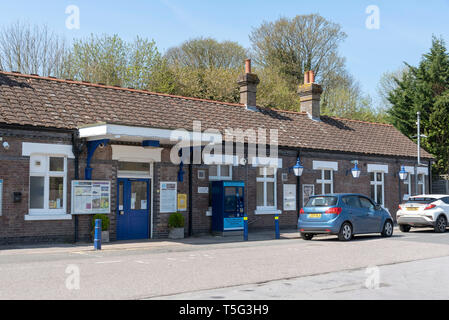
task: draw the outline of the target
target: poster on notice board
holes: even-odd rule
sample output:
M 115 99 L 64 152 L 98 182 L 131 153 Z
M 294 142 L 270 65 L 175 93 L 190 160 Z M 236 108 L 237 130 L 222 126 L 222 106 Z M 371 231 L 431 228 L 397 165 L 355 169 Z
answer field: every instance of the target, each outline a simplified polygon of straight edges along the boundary
M 72 215 L 93 214 L 110 214 L 111 190 L 111 181 L 72 181 Z

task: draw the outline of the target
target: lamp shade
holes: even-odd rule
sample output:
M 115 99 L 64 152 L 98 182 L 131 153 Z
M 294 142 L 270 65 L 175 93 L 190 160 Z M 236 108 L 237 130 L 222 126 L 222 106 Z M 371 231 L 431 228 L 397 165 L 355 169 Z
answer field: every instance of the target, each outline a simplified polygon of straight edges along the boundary
M 297 177 L 301 177 L 304 171 L 304 167 L 301 165 L 300 158 L 298 158 L 297 161 L 296 165 L 292 168 L 295 176 Z
M 360 178 L 361 174 L 361 170 L 359 168 L 357 164 L 355 164 L 355 166 L 351 171 L 352 174 L 355 179 L 356 179 Z
M 406 171 L 404 166 L 402 166 L 400 173 L 399 171 L 399 176 L 402 181 L 404 181 L 408 179 L 408 175 L 409 175 L 407 171 Z

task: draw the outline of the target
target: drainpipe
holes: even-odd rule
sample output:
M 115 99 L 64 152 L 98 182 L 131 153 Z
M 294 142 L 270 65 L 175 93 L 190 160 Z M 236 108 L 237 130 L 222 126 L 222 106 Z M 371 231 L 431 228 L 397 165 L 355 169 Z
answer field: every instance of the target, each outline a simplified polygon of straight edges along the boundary
M 299 175 L 297 178 L 297 216 L 298 214 L 297 221 L 298 221 L 300 216 L 301 202 L 301 178 Z M 298 150 L 297 159 L 300 158 L 300 153 Z
M 189 202 L 189 223 L 188 236 L 191 237 L 193 232 L 193 220 L 192 222 L 193 216 L 193 166 L 192 162 L 193 158 L 193 153 L 191 153 L 191 158 L 192 156 L 189 166 Z
M 76 128 L 72 134 L 72 148 L 75 158 L 75 169 L 74 167 L 75 175 L 75 180 L 79 180 L 79 156 L 81 151 L 80 148 L 81 147 L 79 143 L 79 133 L 77 129 Z M 78 215 L 75 215 L 74 234 L 74 242 L 77 243 L 78 241 L 78 234 L 79 224 Z
M 429 194 L 433 194 L 433 178 L 432 165 L 432 161 L 428 161 L 429 171 L 428 181 L 429 185 Z

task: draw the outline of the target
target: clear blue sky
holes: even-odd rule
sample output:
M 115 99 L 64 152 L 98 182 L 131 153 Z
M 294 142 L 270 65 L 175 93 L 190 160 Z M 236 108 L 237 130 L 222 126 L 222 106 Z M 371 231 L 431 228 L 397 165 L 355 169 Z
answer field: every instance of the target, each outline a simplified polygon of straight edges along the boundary
M 341 54 L 347 58 L 348 69 L 361 84 L 364 91 L 374 96 L 379 79 L 383 72 L 396 70 L 401 66 L 403 61 L 416 65 L 422 56 L 430 47 L 432 34 L 442 36 L 449 43 L 449 0 L 431 0 L 427 1 L 409 0 L 287 0 L 225 0 L 221 1 L 205 0 L 128 0 L 124 1 L 86 0 L 42 0 L 38 1 L 22 0 L 0 0 L 0 26 L 11 23 L 19 19 L 33 23 L 46 23 L 54 30 L 65 35 L 67 39 L 85 37 L 92 33 L 118 34 L 129 41 L 138 35 L 155 39 L 161 52 L 190 38 L 201 36 L 210 36 L 220 40 L 230 40 L 237 41 L 245 47 L 250 47 L 248 34 L 265 20 L 272 21 L 282 16 L 291 17 L 301 14 L 318 13 L 328 19 L 341 24 L 348 37 L 341 47 Z M 68 30 L 65 25 L 66 17 L 65 10 L 67 6 L 72 4 L 80 7 L 80 30 Z M 365 11 L 369 5 L 377 5 L 380 10 L 380 30 L 368 30 L 364 24 L 368 16 Z

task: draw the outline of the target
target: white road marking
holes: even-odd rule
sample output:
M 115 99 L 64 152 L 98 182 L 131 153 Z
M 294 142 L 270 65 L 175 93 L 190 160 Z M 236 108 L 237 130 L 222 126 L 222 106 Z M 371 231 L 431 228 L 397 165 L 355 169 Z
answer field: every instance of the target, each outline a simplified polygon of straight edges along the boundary
M 121 261 L 107 261 L 103 262 L 96 262 L 96 264 L 115 264 L 123 262 Z

